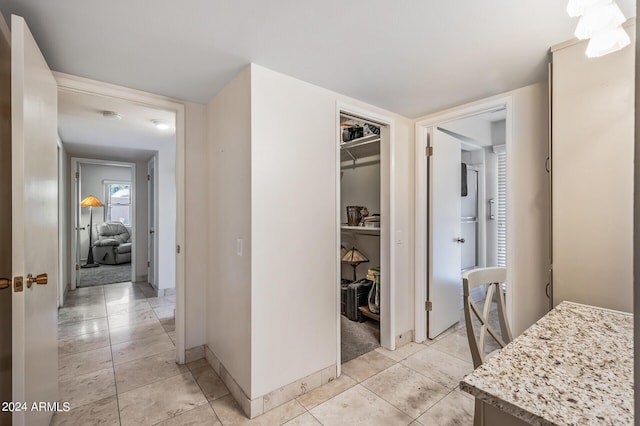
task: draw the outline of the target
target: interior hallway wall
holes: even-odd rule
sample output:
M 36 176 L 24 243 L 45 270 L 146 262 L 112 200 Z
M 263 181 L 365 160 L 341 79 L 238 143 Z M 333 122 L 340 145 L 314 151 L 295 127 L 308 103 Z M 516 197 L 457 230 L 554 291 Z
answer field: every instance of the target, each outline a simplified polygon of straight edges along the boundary
M 211 172 L 206 137 L 206 106 L 198 104 L 185 103 L 185 185 L 186 189 L 185 224 L 185 291 L 186 345 L 187 349 L 205 344 L 206 340 L 207 296 L 207 284 L 216 273 L 209 262 L 209 227 L 211 221 L 209 203 L 204 201 L 208 192 Z
M 393 143 L 390 149 L 390 181 L 395 195 L 390 198 L 392 216 L 382 218 L 390 229 L 391 244 L 396 252 L 396 260 L 389 273 L 395 284 L 394 315 L 391 319 L 395 335 L 413 330 L 413 122 L 403 117 L 308 83 L 252 64 L 251 68 L 252 118 L 252 185 L 251 189 L 252 227 L 252 328 L 251 332 L 252 360 L 252 397 L 263 395 L 284 385 L 338 363 L 337 355 L 337 295 L 336 268 L 337 250 L 336 231 L 339 225 L 336 215 L 337 163 L 336 154 L 338 101 L 390 117 Z
M 251 335 L 251 309 L 252 305 L 251 282 L 251 134 L 251 69 L 247 67 L 226 86 L 208 105 L 207 110 L 209 150 L 209 192 L 207 197 L 209 204 L 209 234 L 208 243 L 210 248 L 208 261 L 200 259 L 201 263 L 207 262 L 210 270 L 215 272 L 209 275 L 207 291 L 207 319 L 206 324 L 207 344 L 247 396 L 251 395 L 252 354 Z M 242 241 L 242 254 L 239 253 L 238 240 Z

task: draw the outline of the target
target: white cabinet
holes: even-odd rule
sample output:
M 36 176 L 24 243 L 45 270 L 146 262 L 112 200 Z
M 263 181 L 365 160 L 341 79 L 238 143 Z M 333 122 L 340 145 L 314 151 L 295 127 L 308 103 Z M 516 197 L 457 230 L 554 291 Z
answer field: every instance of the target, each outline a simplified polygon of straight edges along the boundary
M 566 300 L 631 312 L 633 307 L 632 288 L 634 114 L 634 61 L 635 43 L 621 51 L 598 58 L 588 59 L 585 54 L 586 42 L 564 44 L 552 49 L 553 58 L 552 87 L 552 147 L 551 151 L 552 177 L 552 226 L 553 304 Z M 625 28 L 634 40 L 635 24 Z

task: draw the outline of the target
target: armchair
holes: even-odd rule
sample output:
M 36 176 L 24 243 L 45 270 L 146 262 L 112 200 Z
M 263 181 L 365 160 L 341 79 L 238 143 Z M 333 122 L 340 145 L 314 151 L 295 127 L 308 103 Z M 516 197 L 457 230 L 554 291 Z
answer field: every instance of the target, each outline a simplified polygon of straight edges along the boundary
M 132 246 L 131 241 L 130 234 L 126 227 L 121 222 L 108 222 L 96 226 L 97 238 L 93 247 L 95 260 L 102 264 L 119 264 L 131 262 L 131 250 Z

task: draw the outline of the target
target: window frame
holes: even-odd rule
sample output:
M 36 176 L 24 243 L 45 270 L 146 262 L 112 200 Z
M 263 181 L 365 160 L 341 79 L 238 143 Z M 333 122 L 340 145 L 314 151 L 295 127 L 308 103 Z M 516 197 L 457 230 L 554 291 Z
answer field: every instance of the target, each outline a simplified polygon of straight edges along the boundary
M 128 206 L 128 223 L 123 223 L 123 225 L 128 226 L 132 226 L 133 185 L 131 181 L 123 180 L 103 180 L 105 206 L 104 209 L 104 222 L 114 222 L 113 218 L 109 218 L 110 212 L 110 207 L 115 206 Z M 125 185 L 129 186 L 129 202 L 125 204 L 123 203 L 111 203 L 111 185 Z

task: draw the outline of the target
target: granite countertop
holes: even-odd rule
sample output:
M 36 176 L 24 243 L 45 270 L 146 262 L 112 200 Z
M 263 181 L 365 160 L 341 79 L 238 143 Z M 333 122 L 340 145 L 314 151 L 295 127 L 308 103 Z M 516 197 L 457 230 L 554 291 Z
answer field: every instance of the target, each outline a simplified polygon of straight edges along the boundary
M 564 301 L 485 363 L 461 381 L 460 388 L 483 401 L 533 425 L 633 425 L 633 315 Z

